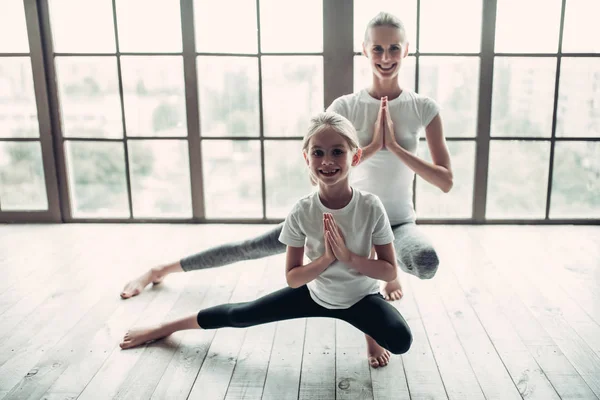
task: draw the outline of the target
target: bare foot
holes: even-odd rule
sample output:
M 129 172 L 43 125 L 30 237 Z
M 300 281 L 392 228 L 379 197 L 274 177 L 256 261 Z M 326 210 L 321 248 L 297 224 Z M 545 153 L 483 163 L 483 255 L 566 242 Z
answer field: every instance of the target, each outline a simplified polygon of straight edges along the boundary
M 365 335 L 367 342 L 368 361 L 371 367 L 375 368 L 387 366 L 389 362 L 391 357 L 390 352 L 382 347 L 372 338 L 368 335 Z
M 127 299 L 134 296 L 139 295 L 149 283 L 158 284 L 163 280 L 165 275 L 161 275 L 160 268 L 152 268 L 137 278 L 127 283 L 120 295 L 122 299 Z
M 130 329 L 124 336 L 123 340 L 120 344 L 121 349 L 126 349 L 134 347 L 154 341 L 162 338 L 169 335 L 163 331 L 160 326 L 149 328 Z
M 382 294 L 386 300 L 391 301 L 400 300 L 403 296 L 402 287 L 398 278 L 393 281 L 387 282 L 382 286 L 381 290 Z

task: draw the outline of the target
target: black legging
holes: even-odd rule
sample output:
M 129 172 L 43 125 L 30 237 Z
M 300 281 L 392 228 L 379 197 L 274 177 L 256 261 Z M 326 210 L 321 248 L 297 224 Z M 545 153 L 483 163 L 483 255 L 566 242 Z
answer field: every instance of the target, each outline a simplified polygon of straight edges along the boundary
M 198 314 L 197 321 L 202 329 L 215 329 L 226 327 L 243 328 L 278 321 L 298 318 L 313 317 L 328 317 L 344 320 L 370 336 L 381 346 L 395 354 L 402 354 L 408 351 L 412 342 L 412 335 L 410 329 L 401 314 L 379 294 L 368 295 L 349 308 L 345 309 L 328 309 L 319 305 L 312 300 L 307 285 L 294 289 L 287 287 L 269 294 L 250 302 L 225 304 L 201 310 Z

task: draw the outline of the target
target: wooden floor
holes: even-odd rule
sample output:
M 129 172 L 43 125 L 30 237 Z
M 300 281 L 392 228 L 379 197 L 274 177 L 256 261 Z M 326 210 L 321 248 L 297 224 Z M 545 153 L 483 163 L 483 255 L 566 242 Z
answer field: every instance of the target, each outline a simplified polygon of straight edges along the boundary
M 152 287 L 136 298 L 124 301 L 117 296 L 124 283 L 149 267 L 231 239 L 242 239 L 265 230 L 266 226 L 69 224 L 63 225 L 1 225 L 0 235 L 0 398 L 9 399 L 307 399 L 586 399 L 600 399 L 600 226 L 423 226 L 438 251 L 442 263 L 434 280 L 421 281 L 403 274 L 405 297 L 395 304 L 408 321 L 414 336 L 413 347 L 404 356 L 394 356 L 388 368 L 370 369 L 366 361 L 363 335 L 344 322 L 324 319 L 295 320 L 243 329 L 179 332 L 164 340 L 138 349 L 123 351 L 117 345 L 128 327 L 150 324 L 192 313 L 201 308 L 225 302 L 246 301 L 285 285 L 282 256 L 239 263 L 227 267 L 171 276 L 163 284 Z

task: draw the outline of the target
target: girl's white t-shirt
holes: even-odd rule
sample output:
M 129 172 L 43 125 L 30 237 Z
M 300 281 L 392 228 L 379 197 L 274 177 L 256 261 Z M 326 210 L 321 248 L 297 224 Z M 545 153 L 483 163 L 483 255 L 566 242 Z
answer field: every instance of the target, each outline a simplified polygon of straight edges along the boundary
M 323 224 L 323 213 L 332 214 L 345 239 L 346 246 L 351 252 L 368 258 L 373 245 L 385 245 L 393 242 L 394 236 L 388 219 L 380 200 L 373 194 L 353 189 L 351 202 L 343 208 L 335 210 L 324 207 L 317 191 L 304 197 L 295 204 L 285 221 L 279 239 L 284 244 L 295 247 L 305 247 L 305 255 L 312 261 L 322 256 L 325 252 L 325 246 Z M 350 266 L 339 261 L 334 261 L 328 268 L 312 281 L 307 284 L 312 299 L 318 304 L 329 309 L 340 309 L 350 307 L 367 295 L 379 292 L 379 285 L 377 280 L 360 273 Z
M 352 169 L 349 179 L 351 187 L 376 194 L 380 199 L 384 206 L 392 225 L 415 221 L 416 217 L 413 202 L 413 186 L 414 172 L 391 152 L 386 150 L 381 150 Z M 388 107 L 394 126 L 396 141 L 405 149 L 413 154 L 417 152 L 420 134 L 439 112 L 440 108 L 434 100 L 411 91 L 403 90 L 399 97 L 388 101 Z M 368 90 L 364 89 L 358 92 L 339 97 L 329 106 L 328 111 L 333 111 L 349 119 L 353 124 L 357 131 L 361 148 L 371 143 L 376 119 L 379 111 L 380 101 L 370 96 Z

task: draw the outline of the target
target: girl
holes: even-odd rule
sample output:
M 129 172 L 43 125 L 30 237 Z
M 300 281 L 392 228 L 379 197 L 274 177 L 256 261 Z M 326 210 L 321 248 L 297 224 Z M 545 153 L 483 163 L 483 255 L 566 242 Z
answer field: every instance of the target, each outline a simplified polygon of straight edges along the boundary
M 406 353 L 412 342 L 412 334 L 401 314 L 380 295 L 377 280 L 394 281 L 397 270 L 393 242 L 394 236 L 383 205 L 375 195 L 352 188 L 349 183 L 350 168 L 359 164 L 362 154 L 354 127 L 347 119 L 333 112 L 325 112 L 314 117 L 303 142 L 303 154 L 312 180 L 319 190 L 299 200 L 285 220 L 279 239 L 286 247 L 286 279 L 289 286 L 251 302 L 221 305 L 203 310 L 197 314 L 149 328 L 128 331 L 120 346 L 125 349 L 167 336 L 177 331 L 187 329 L 215 329 L 223 327 L 247 327 L 286 319 L 310 317 L 328 317 L 342 319 L 364 332 L 369 340 L 395 354 Z M 374 367 L 386 365 L 390 357 L 370 354 L 370 364 Z M 373 246 L 378 259 L 369 258 Z M 310 263 L 303 264 L 305 248 Z
M 328 109 L 344 116 L 351 121 L 358 131 L 359 142 L 362 147 L 362 159 L 350 178 L 352 188 L 372 192 L 380 198 L 389 217 L 395 239 L 396 260 L 401 269 L 422 279 L 429 279 L 435 275 L 439 263 L 437 255 L 428 239 L 415 224 L 416 217 L 412 199 L 412 184 L 415 174 L 446 192 L 451 189 L 453 180 L 449 154 L 446 145 L 438 106 L 433 100 L 402 88 L 399 81 L 399 71 L 409 50 L 404 26 L 399 19 L 389 13 L 380 13 L 369 22 L 365 32 L 363 52 L 370 62 L 372 73 L 372 83 L 369 88 L 336 99 Z M 249 259 L 255 259 L 282 253 L 287 249 L 278 239 L 282 231 L 283 223 L 260 236 L 248 240 L 223 244 L 169 264 L 152 268 L 127 284 L 120 297 L 127 298 L 137 295 L 151 282 L 159 283 L 167 274 L 221 266 Z M 382 293 L 387 300 L 397 300 L 403 295 L 399 280 L 383 283 Z M 419 134 L 424 129 L 433 164 L 416 157 Z M 382 361 L 390 355 L 382 349 L 378 349 Z

